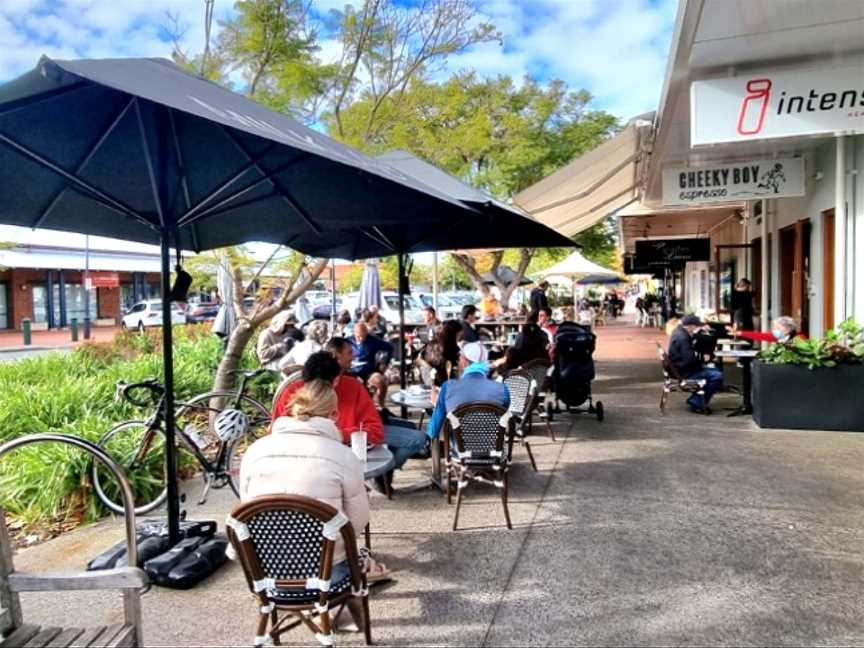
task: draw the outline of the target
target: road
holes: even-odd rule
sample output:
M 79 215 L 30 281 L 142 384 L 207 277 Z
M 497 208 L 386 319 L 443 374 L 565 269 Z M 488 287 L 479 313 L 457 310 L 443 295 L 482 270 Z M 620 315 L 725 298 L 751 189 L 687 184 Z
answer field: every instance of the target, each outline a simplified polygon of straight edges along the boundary
M 68 353 L 70 349 L 61 347 L 59 348 L 37 348 L 24 350 L 4 351 L 0 351 L 0 363 L 12 362 L 29 357 L 43 355 L 54 352 Z

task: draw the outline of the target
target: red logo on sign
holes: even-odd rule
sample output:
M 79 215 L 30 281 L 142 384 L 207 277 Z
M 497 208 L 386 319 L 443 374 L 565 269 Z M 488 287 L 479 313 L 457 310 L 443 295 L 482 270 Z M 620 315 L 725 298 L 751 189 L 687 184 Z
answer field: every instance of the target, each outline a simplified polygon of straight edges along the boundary
M 762 130 L 766 112 L 769 102 L 772 83 L 770 79 L 755 79 L 747 82 L 746 87 L 747 93 L 742 102 L 737 124 L 737 132 L 741 135 L 752 135 L 757 134 Z

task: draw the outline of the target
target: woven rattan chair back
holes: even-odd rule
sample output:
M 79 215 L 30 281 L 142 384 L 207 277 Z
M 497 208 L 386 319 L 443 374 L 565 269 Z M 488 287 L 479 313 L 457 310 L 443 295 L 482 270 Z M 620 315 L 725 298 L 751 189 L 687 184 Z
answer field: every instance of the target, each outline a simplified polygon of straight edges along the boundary
M 497 404 L 491 403 L 476 402 L 463 405 L 448 413 L 443 430 L 445 447 L 447 455 L 447 497 L 450 504 L 454 479 L 458 487 L 457 502 L 453 525 L 454 532 L 458 527 L 458 520 L 465 487 L 472 482 L 482 482 L 493 485 L 500 490 L 507 528 L 512 528 L 508 505 L 508 482 L 509 458 L 512 452 L 513 434 L 513 417 L 509 410 Z
M 518 368 L 528 373 L 537 382 L 537 393 L 542 392 L 546 390 L 549 379 L 548 375 L 551 365 L 550 361 L 542 358 L 538 358 L 525 363 Z
M 529 372 L 522 369 L 518 369 L 508 373 L 504 378 L 503 382 L 508 389 L 510 396 L 510 412 L 521 421 L 530 413 L 538 388 L 538 384 L 536 380 Z
M 300 621 L 312 630 L 322 645 L 332 645 L 332 635 L 328 611 L 331 603 L 341 601 L 351 595 L 364 597 L 366 639 L 370 642 L 367 594 L 364 575 L 361 571 L 354 529 L 345 515 L 326 503 L 304 496 L 264 496 L 240 505 L 229 516 L 226 522 L 228 536 L 242 566 L 250 591 L 258 597 L 261 604 L 255 645 L 278 641 L 278 637 L 293 626 L 286 623 L 290 616 L 279 620 L 277 614 L 280 609 L 297 614 Z M 332 583 L 335 540 L 342 538 L 349 567 L 350 583 Z M 319 624 L 312 623 L 310 612 L 319 615 Z

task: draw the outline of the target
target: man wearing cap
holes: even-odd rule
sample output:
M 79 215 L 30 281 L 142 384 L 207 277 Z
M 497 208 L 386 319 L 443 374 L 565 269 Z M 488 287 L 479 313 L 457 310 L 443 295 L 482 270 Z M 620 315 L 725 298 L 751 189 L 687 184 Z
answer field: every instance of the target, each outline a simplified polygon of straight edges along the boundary
M 668 356 L 671 363 L 682 378 L 694 380 L 706 380 L 704 400 L 702 396 L 694 393 L 687 399 L 687 403 L 693 412 L 701 412 L 706 409 L 713 395 L 723 387 L 723 374 L 717 369 L 706 367 L 693 347 L 693 336 L 706 325 L 696 316 L 691 314 L 683 317 L 678 327 L 674 329 L 670 337 L 668 349 Z
M 439 436 L 448 412 L 451 412 L 462 405 L 474 402 L 483 402 L 497 404 L 509 409 L 510 397 L 506 386 L 502 383 L 488 379 L 488 355 L 485 347 L 480 342 L 469 342 L 462 347 L 459 364 L 461 376 L 458 380 L 449 380 L 441 386 L 433 413 L 428 423 L 427 436 L 431 439 L 435 439 Z

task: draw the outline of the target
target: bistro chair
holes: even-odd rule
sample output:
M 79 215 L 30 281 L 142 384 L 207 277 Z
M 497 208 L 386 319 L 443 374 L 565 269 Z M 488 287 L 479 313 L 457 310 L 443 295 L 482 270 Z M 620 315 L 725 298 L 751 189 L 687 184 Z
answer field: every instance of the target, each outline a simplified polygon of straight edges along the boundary
M 335 645 L 329 610 L 339 605 L 339 611 L 355 597 L 362 601 L 359 624 L 363 629 L 367 646 L 372 644 L 366 576 L 357 547 L 354 529 L 345 515 L 326 503 L 309 497 L 280 495 L 256 498 L 235 508 L 226 521 L 227 534 L 241 564 L 250 590 L 257 599 L 259 605 L 254 646 L 280 644 L 280 635 L 300 624 L 305 625 L 323 646 Z M 349 570 L 347 575 L 337 580 L 332 579 L 335 542 L 340 538 L 344 544 Z
M 278 386 L 271 403 L 271 413 L 273 412 L 282 395 L 286 388 L 298 381 L 302 380 L 302 366 L 298 366 L 284 373 L 285 376 Z
M 532 405 L 531 414 L 535 409 L 539 408 L 542 416 L 546 415 L 546 410 L 545 405 L 547 397 L 547 392 L 551 385 L 551 376 L 553 368 L 551 361 L 541 358 L 537 358 L 520 365 L 519 370 L 527 372 L 536 383 L 536 393 Z M 552 440 L 556 442 L 556 437 L 547 417 L 545 420 L 547 430 Z M 528 428 L 530 433 L 533 428 L 533 422 L 532 417 L 528 416 Z
M 705 388 L 707 381 L 703 379 L 696 380 L 683 378 L 678 372 L 670 361 L 666 352 L 659 343 L 654 343 L 656 344 L 662 367 L 664 379 L 663 388 L 663 392 L 660 402 L 660 413 L 665 415 L 665 408 L 669 393 L 674 392 L 685 392 L 691 394 L 697 394 L 702 396 L 704 403 Z M 707 407 L 702 409 L 704 414 L 708 414 Z
M 503 377 L 502 381 L 507 388 L 510 396 L 510 405 L 509 410 L 515 420 L 514 434 L 519 443 L 526 448 L 531 465 L 536 473 L 537 467 L 530 445 L 526 437 L 526 427 L 531 418 L 531 414 L 537 394 L 537 383 L 530 374 L 523 370 L 517 369 Z M 512 461 L 512 455 L 507 458 Z
M 453 480 L 457 485 L 457 499 L 453 527 L 454 532 L 458 527 L 458 520 L 465 488 L 472 482 L 480 482 L 492 485 L 499 489 L 504 510 L 507 528 L 512 529 L 508 505 L 508 478 L 513 439 L 513 417 L 510 411 L 497 404 L 476 402 L 463 405 L 448 413 L 443 429 L 447 478 L 446 488 L 448 505 L 451 501 Z

